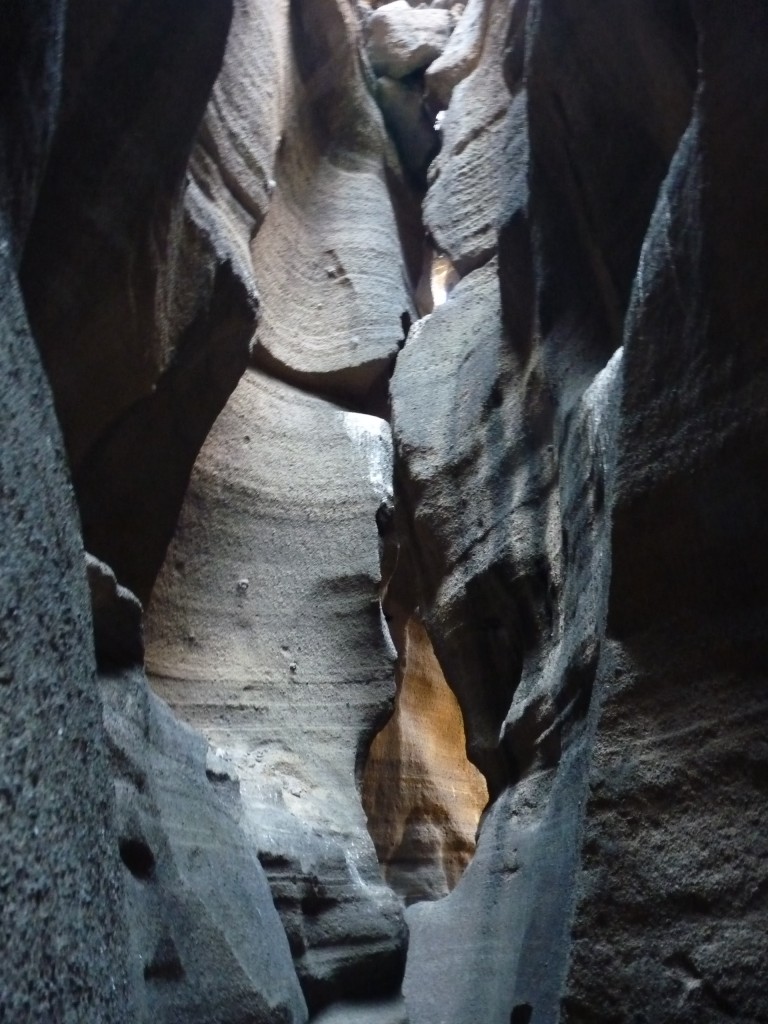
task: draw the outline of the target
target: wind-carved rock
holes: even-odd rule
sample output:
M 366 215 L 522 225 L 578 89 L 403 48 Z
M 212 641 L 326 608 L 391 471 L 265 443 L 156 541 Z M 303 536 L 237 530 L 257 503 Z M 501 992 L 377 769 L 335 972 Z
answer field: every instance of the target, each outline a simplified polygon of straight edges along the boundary
M 387 882 L 409 903 L 442 897 L 454 888 L 474 853 L 477 824 L 487 801 L 487 788 L 480 772 L 466 759 L 466 742 L 461 712 L 453 694 L 444 679 L 423 625 L 414 617 L 405 624 L 400 681 L 394 715 L 374 740 L 367 760 L 363 784 L 363 803 Z
M 347 412 L 256 371 L 248 371 L 208 438 L 195 469 L 183 512 L 149 611 L 147 661 L 152 684 L 173 708 L 234 760 L 240 777 L 245 827 L 267 871 L 288 935 L 307 1000 L 313 1010 L 339 998 L 383 995 L 397 991 L 403 967 L 405 932 L 399 900 L 382 883 L 356 786 L 371 735 L 391 709 L 394 692 L 393 657 L 380 608 L 376 511 L 390 488 L 391 458 L 387 424 L 375 417 Z
M 524 47 L 523 34 L 528 0 L 485 0 L 468 4 L 444 55 L 426 70 L 426 89 L 446 111 L 440 123 L 441 149 L 428 174 L 429 187 L 424 205 L 424 221 L 438 250 L 448 255 L 462 275 L 487 261 L 496 251 L 499 228 L 526 199 L 527 138 L 526 133 L 526 97 L 520 69 L 515 76 L 505 75 L 504 56 Z
M 125 916 L 130 938 L 126 962 L 133 1002 L 130 1019 L 137 1023 L 212 1020 L 304 1023 L 308 1017 L 284 930 L 273 904 L 268 882 L 240 822 L 242 813 L 235 767 L 216 755 L 201 735 L 178 721 L 163 702 L 150 691 L 142 665 L 142 624 L 140 603 L 126 588 L 118 586 L 110 567 L 88 555 L 87 562 L 106 741 L 115 795 L 114 844 L 121 858 Z
M 405 332 L 402 321 L 415 313 L 403 261 L 398 226 L 388 188 L 387 173 L 394 161 L 381 117 L 361 71 L 358 49 L 361 44 L 358 22 L 348 5 L 330 0 L 294 6 L 291 22 L 293 57 L 290 115 L 286 118 L 275 169 L 276 187 L 266 219 L 253 244 L 253 264 L 263 307 L 253 355 L 257 364 L 287 381 L 364 408 L 382 408 L 386 398 L 386 381 Z

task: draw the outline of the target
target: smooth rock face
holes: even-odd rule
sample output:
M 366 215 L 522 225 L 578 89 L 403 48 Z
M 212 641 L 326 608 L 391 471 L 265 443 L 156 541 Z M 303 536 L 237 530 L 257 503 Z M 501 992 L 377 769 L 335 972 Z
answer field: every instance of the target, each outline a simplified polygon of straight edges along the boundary
M 264 224 L 253 242 L 253 265 L 263 307 L 253 356 L 257 364 L 288 381 L 366 408 L 385 399 L 385 382 L 414 310 L 395 216 L 387 186 L 388 145 L 381 116 L 365 85 L 358 56 L 359 28 L 349 8 L 335 0 L 314 0 L 297 10 L 291 24 L 294 62 L 290 119 L 286 123 L 275 171 L 276 189 Z
M 240 1024 L 247 1022 L 304 1024 L 308 1017 L 286 938 L 263 871 L 239 823 L 241 811 L 236 775 L 232 767 L 214 756 L 201 735 L 178 722 L 164 703 L 150 693 L 141 668 L 105 675 L 100 681 L 116 796 L 117 839 L 124 870 L 126 913 L 131 935 L 128 965 L 133 989 L 138 995 L 135 1021 Z
M 438 1004 L 443 1021 L 482 1020 L 506 1024 L 515 1007 L 535 1000 L 541 1020 L 554 1020 L 568 954 L 567 926 L 590 729 L 590 699 L 605 611 L 605 519 L 597 497 L 603 484 L 620 363 L 611 364 L 585 395 L 569 432 L 569 458 L 580 470 L 558 473 L 551 446 L 553 405 L 533 356 L 526 367 L 503 328 L 496 262 L 463 279 L 444 305 L 412 331 L 393 378 L 393 427 L 402 469 L 400 497 L 412 511 L 410 546 L 418 558 L 426 620 L 443 668 L 464 709 L 470 756 L 485 769 L 494 803 L 483 819 L 475 857 L 453 893 L 443 901 L 411 907 L 408 916 L 411 938 L 404 991 L 411 1020 L 430 1022 Z M 566 561 L 561 550 L 560 514 L 571 523 L 573 552 Z M 414 402 L 429 381 L 430 403 Z M 489 984 L 474 985 L 480 963 Z
M 447 44 L 453 25 L 450 13 L 446 10 L 423 8 L 414 8 L 405 0 L 395 0 L 378 8 L 369 18 L 366 26 L 368 54 L 375 74 L 401 78 L 425 68 L 441 54 Z
M 375 514 L 390 486 L 391 456 L 387 425 L 374 417 L 351 413 L 250 370 L 215 426 L 198 461 L 179 525 L 149 611 L 147 661 L 154 688 L 187 720 L 232 757 L 240 775 L 246 827 L 263 859 L 290 937 L 308 1002 L 314 1008 L 342 995 L 375 995 L 398 986 L 405 935 L 398 900 L 381 882 L 355 784 L 374 728 L 391 709 L 394 694 L 393 651 L 388 647 L 378 597 L 379 572 Z
M 67 8 L 62 107 L 21 269 L 25 302 L 52 386 L 73 474 L 88 550 L 114 568 L 118 579 L 146 602 L 171 535 L 194 459 L 211 425 L 244 369 L 255 322 L 255 286 L 233 231 L 200 198 L 199 179 L 189 182 L 186 168 L 211 89 L 222 62 L 232 13 L 231 3 L 207 2 L 190 7 L 175 0 L 158 4 L 129 0 L 102 5 L 96 18 L 92 5 L 73 0 Z
M 273 903 L 269 886 L 252 844 L 240 827 L 242 810 L 235 767 L 213 752 L 201 735 L 179 721 L 149 689 L 143 668 L 142 616 L 139 601 L 125 588 L 118 586 L 109 567 L 88 555 L 86 562 L 110 772 L 115 794 L 114 843 L 123 865 L 124 914 L 130 936 L 126 962 L 133 1005 L 131 1020 L 138 1022 L 219 1021 L 223 1023 L 284 1021 L 305 1024 L 307 1011 L 292 962 L 287 937 Z
M 552 493 L 556 467 L 552 448 L 551 397 L 535 364 L 528 367 L 503 336 L 496 262 L 463 278 L 446 303 L 412 329 L 392 380 L 393 424 L 397 456 L 400 460 L 400 498 L 411 511 L 410 544 L 421 570 L 425 619 L 446 678 L 455 691 L 464 714 L 470 758 L 485 772 L 493 796 L 515 770 L 499 739 L 525 653 L 551 631 L 556 610 L 545 580 L 558 572 L 559 526 L 557 502 Z
M 474 852 L 476 829 L 488 796 L 484 778 L 466 759 L 463 720 L 455 697 L 445 681 L 423 625 L 413 618 L 406 625 L 403 657 L 404 665 L 394 715 L 374 740 L 367 760 L 363 784 L 363 803 L 376 847 L 388 883 L 409 903 L 442 897 L 454 888 Z

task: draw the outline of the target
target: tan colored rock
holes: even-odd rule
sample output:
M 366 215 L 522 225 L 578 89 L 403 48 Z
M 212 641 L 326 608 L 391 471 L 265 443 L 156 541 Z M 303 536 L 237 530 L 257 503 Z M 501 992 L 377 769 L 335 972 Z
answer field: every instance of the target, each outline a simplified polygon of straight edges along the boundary
M 367 24 L 367 50 L 375 74 L 401 78 L 425 68 L 444 51 L 454 24 L 449 11 L 429 8 L 414 8 L 405 0 L 393 0 L 377 9 L 370 17 Z
M 375 738 L 366 765 L 363 787 L 363 802 L 377 851 L 388 881 L 407 903 L 444 896 L 455 886 L 474 851 L 477 826 L 488 797 L 485 779 L 466 758 L 463 720 L 456 698 L 446 683 L 423 625 L 413 617 L 406 626 L 403 676 L 393 717 Z
M 381 116 L 362 74 L 359 50 L 362 44 L 358 19 L 347 5 L 334 0 L 315 0 L 302 6 L 293 26 L 292 97 L 274 173 L 276 185 L 268 215 L 251 248 L 262 308 L 253 359 L 277 376 L 358 405 L 370 399 L 370 392 L 377 390 L 379 403 L 395 356 L 405 337 L 404 316 L 413 313 L 413 302 L 385 174 L 388 163 L 397 162 L 385 132 Z
M 405 937 L 399 902 L 382 883 L 355 782 L 373 729 L 390 710 L 394 693 L 393 652 L 380 612 L 376 510 L 390 487 L 391 459 L 387 424 L 377 418 L 345 411 L 255 371 L 248 371 L 208 438 L 195 469 L 176 534 L 154 594 L 148 621 L 147 661 L 154 689 L 233 760 L 240 775 L 245 827 L 266 865 L 311 1010 L 339 997 L 392 992 L 399 986 Z

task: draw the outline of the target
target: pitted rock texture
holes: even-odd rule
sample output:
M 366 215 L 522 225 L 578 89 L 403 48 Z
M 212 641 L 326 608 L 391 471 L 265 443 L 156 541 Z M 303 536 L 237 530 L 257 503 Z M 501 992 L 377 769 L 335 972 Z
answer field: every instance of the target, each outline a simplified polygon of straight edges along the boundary
M 612 529 L 613 566 L 607 623 L 614 647 L 590 774 L 584 844 L 565 1017 L 571 1021 L 608 1021 L 618 1013 L 616 994 L 643 991 L 655 1016 L 676 1021 L 765 1020 L 768 1006 L 758 964 L 766 959 L 766 833 L 765 655 L 757 639 L 765 630 L 767 600 L 762 531 L 768 496 L 761 472 L 766 433 L 764 391 L 766 375 L 764 276 L 768 209 L 755 169 L 768 166 L 768 152 L 763 137 L 753 148 L 749 94 L 765 95 L 767 38 L 755 4 L 740 3 L 727 13 L 713 5 L 696 4 L 700 78 L 690 125 L 679 144 L 648 229 L 625 327 L 625 362 Z M 599 942 L 586 942 L 598 917 L 606 925 Z M 686 302 L 675 299 L 682 282 Z
M 404 666 L 393 717 L 375 738 L 367 760 L 363 784 L 363 804 L 387 881 L 408 903 L 442 897 L 453 889 L 475 851 L 475 835 L 481 814 L 487 802 L 487 789 L 484 778 L 466 758 L 466 743 L 461 713 L 454 695 L 444 679 L 423 625 L 414 618 L 406 624 L 403 656 Z
M 763 1024 L 767 1019 L 765 659 L 768 495 L 765 484 L 768 35 L 763 1 L 481 0 L 383 4 L 375 0 L 109 0 L 102 5 L 10 2 L 0 29 L 0 324 L 3 534 L 0 540 L 0 880 L 5 958 L 0 969 L 0 1018 L 67 1022 L 315 1020 L 425 1024 Z M 395 672 L 406 691 L 408 620 L 421 622 L 463 718 L 468 754 L 488 780 L 490 798 L 471 863 L 448 896 L 408 907 L 409 949 L 402 902 L 381 879 L 358 792 L 371 740 L 392 710 Z M 408 834 L 422 893 L 439 894 L 462 858 L 456 805 L 434 797 L 453 823 Z M 428 284 L 433 259 L 447 260 L 462 280 L 432 315 Z M 148 649 L 154 684 L 174 708 L 146 692 L 136 600 L 151 605 Z M 428 743 L 389 744 L 389 773 L 400 780 Z M 392 792 L 377 800 L 386 834 L 408 814 Z M 90 565 L 94 618 L 89 617 L 82 542 L 67 475 L 72 474 Z M 404 24 L 449 26 L 428 44 Z M 392 409 L 394 496 L 384 419 Z M 388 789 L 370 758 L 369 793 Z M 377 55 L 376 24 L 392 29 Z
M 246 826 L 261 854 L 292 941 L 300 977 L 312 1009 L 340 996 L 389 992 L 399 984 L 405 935 L 399 901 L 382 883 L 355 784 L 373 731 L 391 710 L 394 693 L 393 657 L 380 608 L 376 510 L 390 488 L 391 454 L 387 424 L 372 416 L 350 413 L 255 371 L 248 371 L 217 423 L 199 457 L 177 531 L 149 611 L 147 662 L 153 686 L 178 713 L 234 759 L 240 776 Z
M 508 203 L 486 221 L 496 261 L 470 273 L 480 259 L 453 229 L 468 223 L 453 213 L 463 153 L 444 145 L 424 213 L 436 239 L 466 276 L 442 307 L 411 330 L 392 382 L 399 529 L 416 561 L 419 600 L 436 653 L 465 713 L 470 755 L 487 773 L 494 802 L 484 819 L 474 860 L 450 897 L 408 909 L 411 940 L 404 992 L 412 1021 L 513 1022 L 764 1019 L 767 1005 L 755 982 L 765 923 L 763 745 L 752 725 L 765 717 L 762 658 L 747 637 L 759 635 L 766 608 L 761 562 L 751 524 L 767 498 L 751 454 L 766 436 L 756 389 L 764 377 L 762 331 L 763 290 L 753 284 L 765 263 L 763 195 L 750 176 L 737 188 L 738 167 L 767 166 L 761 148 L 753 161 L 738 147 L 751 136 L 740 116 L 747 81 L 763 96 L 762 69 L 735 61 L 757 9 L 746 2 L 734 19 L 710 5 L 679 6 L 634 5 L 614 8 L 541 2 L 498 8 L 505 54 L 491 61 L 524 113 L 527 132 L 511 119 L 499 129 L 498 149 L 510 163 Z M 477 71 L 454 88 L 443 126 L 461 114 L 462 93 Z M 735 846 L 734 804 L 746 834 Z M 737 260 L 733 247 L 743 234 L 749 255 Z M 691 119 L 698 45 L 700 85 Z M 749 54 L 764 53 L 764 29 Z
M 0 939 L 3 951 L 0 967 L 0 1019 L 11 1021 L 54 1020 L 69 1024 L 88 1018 L 118 1024 L 132 1020 L 132 997 L 125 971 L 128 936 L 121 910 L 120 869 L 113 829 L 113 805 L 95 677 L 95 662 L 82 541 L 53 400 L 28 323 L 17 274 L 57 113 L 64 11 L 59 3 L 48 2 L 37 5 L 7 4 L 0 33 L 0 237 L 0 501 L 3 515 L 0 536 Z
M 25 318 L 19 287 L 5 250 L 0 258 L 0 369 L 12 386 L 5 394 L 1 414 L 0 484 L 4 518 L 0 547 L 3 569 L 0 586 L 0 927 L 4 953 L 0 967 L 0 1017 L 9 1020 L 55 1020 L 75 1024 L 85 1014 L 115 1024 L 133 1019 L 125 972 L 127 934 L 122 917 L 117 848 L 113 841 L 113 804 L 105 757 L 88 597 L 76 511 L 49 390 Z

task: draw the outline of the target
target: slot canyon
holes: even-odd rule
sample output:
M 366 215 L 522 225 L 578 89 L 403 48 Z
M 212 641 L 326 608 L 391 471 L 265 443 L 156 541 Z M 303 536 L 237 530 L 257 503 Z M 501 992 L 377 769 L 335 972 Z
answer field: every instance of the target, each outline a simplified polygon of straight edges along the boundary
M 753 0 L 5 0 L 0 18 L 0 910 L 0 1022 L 18 1024 L 768 1024 L 768 6 Z

